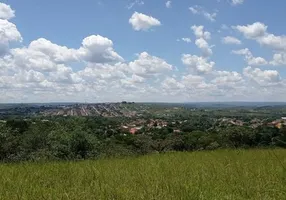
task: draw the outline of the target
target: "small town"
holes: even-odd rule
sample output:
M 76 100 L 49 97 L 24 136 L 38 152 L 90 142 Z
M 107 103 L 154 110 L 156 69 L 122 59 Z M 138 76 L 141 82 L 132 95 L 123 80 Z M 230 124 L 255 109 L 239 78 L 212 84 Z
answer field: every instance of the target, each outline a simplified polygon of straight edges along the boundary
M 42 117 L 42 122 L 48 122 L 50 117 L 56 116 L 61 117 L 88 117 L 119 118 L 125 119 L 116 126 L 113 127 L 132 134 L 142 133 L 151 134 L 152 129 L 161 129 L 167 127 L 172 127 L 172 131 L 175 133 L 180 133 L 184 132 L 182 128 L 192 124 L 195 119 L 200 115 L 209 116 L 205 119 L 210 120 L 210 128 L 236 126 L 241 127 L 243 126 L 255 129 L 261 126 L 274 127 L 280 129 L 286 124 L 286 117 L 276 118 L 271 119 L 267 118 L 256 118 L 244 120 L 237 117 L 233 117 L 223 116 L 219 118 L 215 118 L 209 115 L 210 111 L 220 112 L 219 110 L 213 109 L 202 109 L 194 107 L 187 108 L 182 105 L 178 106 L 171 106 L 163 107 L 146 104 L 135 104 L 134 102 L 130 102 L 122 101 L 124 102 L 112 103 L 80 104 L 69 104 L 47 105 L 23 105 L 16 108 L 4 108 L 0 109 L 0 113 L 11 115 Z M 232 112 L 240 112 L 235 107 Z M 0 123 L 6 123 L 6 121 L 2 119 Z M 33 119 L 25 119 L 30 121 Z M 180 117 L 175 117 L 180 115 Z

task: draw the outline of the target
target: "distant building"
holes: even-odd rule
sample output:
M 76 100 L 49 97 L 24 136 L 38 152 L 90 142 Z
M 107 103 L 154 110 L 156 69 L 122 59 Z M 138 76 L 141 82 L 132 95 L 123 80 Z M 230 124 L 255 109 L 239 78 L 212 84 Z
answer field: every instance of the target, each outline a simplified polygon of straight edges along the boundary
M 143 128 L 141 127 L 133 127 L 135 128 L 130 128 L 129 132 L 134 135 L 135 134 L 137 134 L 135 133 Z
M 129 131 L 130 133 L 134 135 L 138 130 L 135 128 L 131 128 Z
M 282 123 L 278 123 L 274 126 L 277 127 L 279 129 L 283 128 L 282 127 Z
M 279 129 L 280 129 L 284 126 L 286 125 L 286 121 L 285 123 L 286 118 L 286 116 L 285 119 L 282 119 L 284 118 L 285 117 L 282 118 L 280 118 L 283 120 L 276 120 L 268 124 L 271 125 Z

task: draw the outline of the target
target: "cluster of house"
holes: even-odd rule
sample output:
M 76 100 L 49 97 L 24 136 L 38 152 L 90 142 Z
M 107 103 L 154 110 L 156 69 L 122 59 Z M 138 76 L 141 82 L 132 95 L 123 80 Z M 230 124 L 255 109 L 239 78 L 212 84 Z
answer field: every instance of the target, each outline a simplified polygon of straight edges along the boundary
M 127 102 L 123 104 L 117 103 L 106 103 L 84 104 L 78 104 L 62 105 L 56 106 L 58 105 L 46 107 L 48 108 L 41 110 L 39 112 L 45 116 L 93 116 L 114 117 L 123 116 L 128 117 L 132 117 L 137 115 L 138 114 L 136 111 L 128 109 L 125 104 L 132 104 Z
M 151 119 L 147 121 L 147 120 L 142 119 L 138 119 L 134 121 L 133 122 L 126 125 L 122 125 L 121 128 L 122 129 L 130 133 L 131 134 L 135 134 L 139 131 L 144 127 L 149 129 L 154 128 L 160 129 L 167 126 L 168 124 L 169 123 L 161 119 Z M 220 123 L 225 123 L 234 125 L 238 126 L 242 126 L 246 123 L 240 120 L 228 118 L 222 118 Z M 281 127 L 285 125 L 286 127 L 286 117 L 282 117 L 281 119 L 278 119 L 272 122 L 268 123 L 268 126 L 271 126 L 276 127 L 280 129 Z M 252 128 L 255 128 L 263 124 L 263 121 L 262 121 L 258 119 L 253 119 L 250 123 Z M 180 124 L 188 120 L 177 122 L 172 122 L 173 125 L 177 123 L 179 123 Z M 180 130 L 175 128 L 174 132 L 179 133 L 182 131 Z
M 135 134 L 144 127 L 151 128 L 155 128 L 160 129 L 167 126 L 168 124 L 169 123 L 165 121 L 160 119 L 151 119 L 147 121 L 147 120 L 142 119 L 138 119 L 138 120 L 132 122 L 127 125 L 122 125 L 121 128 L 126 131 L 127 131 L 132 134 Z M 175 131 L 178 132 L 178 130 Z
M 281 119 L 278 119 L 271 122 L 267 124 L 268 126 L 275 127 L 280 129 L 283 127 L 281 126 L 286 126 L 286 117 L 282 117 Z M 234 125 L 238 126 L 242 126 L 246 123 L 240 120 L 228 118 L 222 118 L 221 121 L 221 123 L 225 123 Z M 250 126 L 253 128 L 257 128 L 259 126 L 263 125 L 263 120 L 255 119 L 254 119 L 250 121 Z
M 126 131 L 127 131 L 132 134 L 135 134 L 144 127 L 149 128 L 155 128 L 160 129 L 167 126 L 168 124 L 169 123 L 161 119 L 151 119 L 147 121 L 148 120 L 141 119 L 139 119 L 127 125 L 123 125 L 121 128 Z M 278 119 L 269 123 L 268 122 L 268 126 L 272 126 L 281 129 L 282 126 L 286 126 L 286 117 L 282 117 L 281 119 Z M 227 118 L 223 118 L 222 120 L 221 118 L 221 122 L 230 124 L 238 126 L 242 126 L 246 123 L 240 120 Z M 258 119 L 253 119 L 250 123 L 252 128 L 255 128 L 263 124 L 263 121 L 262 121 Z M 178 129 L 175 129 L 174 132 L 179 133 L 182 131 Z M 172 124 L 176 124 L 176 122 L 172 122 Z M 181 120 L 179 123 L 183 123 Z M 187 120 L 183 121 L 186 122 Z
M 230 124 L 238 126 L 243 126 L 244 124 L 244 122 L 240 120 L 227 118 L 223 118 L 222 117 L 221 122 L 224 123 Z
M 280 129 L 283 127 L 281 126 L 286 126 L 286 117 L 282 117 L 281 119 L 278 119 L 268 124 L 270 125 Z
M 165 127 L 169 124 L 165 121 L 160 119 L 151 119 L 149 123 L 148 122 L 147 127 L 151 128 L 153 127 L 157 127 L 155 128 L 162 129 L 160 128 Z

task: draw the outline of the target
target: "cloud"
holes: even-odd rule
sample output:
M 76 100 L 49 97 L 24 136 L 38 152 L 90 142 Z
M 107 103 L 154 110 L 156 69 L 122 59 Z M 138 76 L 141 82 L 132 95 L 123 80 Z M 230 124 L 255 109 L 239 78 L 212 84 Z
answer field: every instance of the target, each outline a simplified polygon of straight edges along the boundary
M 22 39 L 21 35 L 14 24 L 6 20 L 4 20 L 0 19 L 0 41 L 21 41 Z
M 153 56 L 149 55 L 147 52 L 143 52 L 138 55 L 138 59 L 134 61 L 129 63 L 129 67 L 131 72 L 137 75 L 144 76 L 142 77 L 147 77 L 152 75 L 156 75 L 163 72 L 169 71 L 173 69 L 173 66 L 169 64 L 164 60 L 160 58 Z
M 268 63 L 264 58 L 260 57 L 253 57 L 248 60 L 248 64 L 251 65 L 258 66 L 267 65 Z
M 280 53 L 277 53 L 273 55 L 273 59 L 270 63 L 270 64 L 275 66 L 286 65 L 286 53 L 282 53 L 284 52 Z
M 230 29 L 229 28 L 226 24 L 222 24 L 221 27 L 221 29 L 226 30 Z
M 123 61 L 125 60 L 115 52 L 112 47 L 113 43 L 110 39 L 103 37 L 99 35 L 93 35 L 88 37 L 83 40 L 82 45 L 79 49 L 70 49 L 64 46 L 60 46 L 49 41 L 43 38 L 32 41 L 28 47 L 16 48 L 11 50 L 11 56 L 13 56 L 13 65 L 18 66 L 22 68 L 28 69 L 32 69 L 42 71 L 53 71 L 59 69 L 59 64 L 66 64 L 73 61 L 82 61 L 94 63 L 105 63 Z
M 77 50 L 75 49 L 70 49 L 65 46 L 62 46 L 55 44 L 48 40 L 44 38 L 39 38 L 39 39 L 32 41 L 29 46 L 29 49 L 35 51 L 41 52 L 44 54 L 49 56 L 49 58 L 55 62 L 59 63 L 63 63 L 71 61 L 75 61 L 78 60 Z
M 216 31 L 219 33 L 228 31 L 226 32 L 230 32 L 228 30 L 231 28 L 225 24 L 222 24 L 218 30 Z
M 241 86 L 244 81 L 242 76 L 240 73 L 233 71 L 216 71 L 214 72 L 215 78 L 210 82 L 212 83 L 219 87 L 226 88 L 236 88 L 240 86 Z
M 162 25 L 161 24 L 161 22 L 157 19 L 151 16 L 146 15 L 141 13 L 135 12 L 134 13 L 129 20 L 129 22 L 132 26 L 134 30 L 138 31 L 142 31 L 140 30 L 146 31 L 153 27 Z
M 203 38 L 207 40 L 209 40 L 211 37 L 211 33 L 207 31 L 202 30 L 204 29 L 204 26 L 201 25 L 199 26 L 194 25 L 190 28 L 192 29 L 194 33 L 197 38 Z
M 244 3 L 244 0 L 230 0 L 232 1 L 232 5 L 239 5 Z
M 269 47 L 270 48 L 276 51 L 286 51 L 286 37 L 285 35 L 277 36 L 273 34 L 267 32 L 268 26 L 260 22 L 255 22 L 255 23 L 244 26 L 239 25 L 237 26 L 233 26 L 233 29 L 235 29 L 242 33 L 243 34 L 245 38 L 254 40 L 256 41 L 263 46 Z
M 191 43 L 191 39 L 189 38 L 188 38 L 184 37 L 186 38 L 181 38 L 181 40 L 187 43 Z
M 123 79 L 127 77 L 123 69 L 128 67 L 127 65 L 122 63 L 110 64 L 104 63 L 106 64 L 96 63 L 89 63 L 86 68 L 76 73 L 81 77 L 81 78 L 88 82 L 93 83 L 97 82 L 98 83 L 102 84 L 106 81 L 114 80 L 119 79 Z
M 30 70 L 34 70 L 42 72 L 47 72 L 57 70 L 57 63 L 53 62 L 53 61 L 50 57 L 50 56 L 42 52 L 38 51 L 25 47 L 21 48 L 16 48 L 11 50 L 11 54 L 12 58 L 11 62 L 11 66 L 16 66 L 21 69 Z
M 52 82 L 57 82 L 67 84 L 72 84 L 79 83 L 83 81 L 79 76 L 78 74 L 73 72 L 72 68 L 66 66 L 62 64 L 58 65 L 58 66 L 56 71 L 51 71 L 49 74 L 48 80 Z
M 9 43 L 12 42 L 21 42 L 22 40 L 21 34 L 20 33 L 17 29 L 16 25 L 6 20 L 4 20 L 0 19 L 0 56 L 6 54 L 9 50 Z
M 266 46 L 274 50 L 279 51 L 286 51 L 286 37 L 285 35 L 279 36 L 275 36 L 274 34 L 270 34 L 268 33 L 263 36 L 264 37 L 256 38 L 256 41 L 262 45 Z
M 171 3 L 172 5 L 172 1 L 167 1 L 165 5 L 166 5 L 167 8 L 171 8 L 172 7 Z
M 127 9 L 131 9 L 136 5 L 140 6 L 144 5 L 144 1 L 142 0 L 136 0 L 132 2 L 128 5 L 127 4 Z
M 212 34 L 204 30 L 204 26 L 192 26 L 192 30 L 196 38 L 194 42 L 201 51 L 203 55 L 181 54 L 181 60 L 186 69 L 178 69 L 163 58 L 152 55 L 144 50 L 133 60 L 127 61 L 117 53 L 112 40 L 101 35 L 92 35 L 85 37 L 76 49 L 56 43 L 44 38 L 36 38 L 28 44 L 20 43 L 23 39 L 15 24 L 7 21 L 14 16 L 1 13 L 0 25 L 0 102 L 16 102 L 81 101 L 97 102 L 102 101 L 121 101 L 122 99 L 130 101 L 210 101 L 269 99 L 274 100 L 285 100 L 286 92 L 286 81 L 282 78 L 277 70 L 264 70 L 253 67 L 245 67 L 242 73 L 224 70 L 219 71 L 215 70 L 215 63 L 209 58 L 212 53 L 212 47 L 209 43 Z M 255 41 L 262 46 L 270 47 L 273 51 L 273 60 L 268 63 L 264 58 L 254 57 L 249 49 L 239 49 L 232 52 L 243 56 L 248 65 L 286 65 L 285 36 L 269 33 L 265 24 L 257 22 L 249 25 L 232 27 L 247 38 Z M 148 30 L 154 26 L 148 22 L 150 16 L 145 20 L 135 22 L 142 25 L 137 26 L 137 30 Z M 223 42 L 237 44 L 239 43 L 229 36 Z M 179 40 L 190 43 L 191 38 L 185 37 Z
M 200 57 L 196 55 L 187 54 L 183 54 L 181 59 L 184 65 L 186 65 L 190 70 L 195 72 L 199 74 L 204 74 L 208 73 L 212 71 L 215 64 L 215 62 L 208 62 L 208 59 L 203 57 Z
M 217 98 L 218 97 L 228 97 L 232 98 L 235 96 L 243 96 L 246 91 L 247 87 L 245 87 L 247 84 L 240 73 L 232 71 L 214 71 L 208 76 L 215 77 L 212 79 L 206 78 L 200 75 L 187 74 L 180 77 L 171 77 L 167 76 L 161 83 L 161 94 L 167 97 L 178 96 L 182 99 L 184 98 L 188 99 L 190 98 L 195 99 L 198 101 L 203 99 L 207 97 L 207 101 L 208 100 L 213 97 Z
M 119 55 L 113 50 L 113 42 L 109 39 L 105 37 L 98 35 L 92 35 L 85 38 L 82 43 L 82 47 L 78 50 L 78 56 L 82 59 L 89 62 L 100 63 L 110 62 L 123 61 L 123 58 Z
M 258 68 L 253 68 L 249 66 L 243 69 L 243 75 L 254 81 L 261 86 L 273 86 L 278 84 L 281 82 L 281 78 L 278 71 L 274 70 L 262 70 Z
M 0 2 L 0 19 L 7 20 L 11 19 L 11 18 L 15 17 L 15 12 L 16 11 L 12 10 L 10 6 Z
M 132 83 L 143 83 L 145 80 L 145 78 L 137 75 L 135 74 L 133 74 L 130 80 Z
M 254 57 L 251 52 L 248 48 L 244 48 L 246 49 L 237 50 L 233 50 L 232 53 L 235 54 L 240 55 L 244 55 L 245 57 L 246 62 L 247 60 L 248 65 L 267 65 L 268 63 L 264 58 L 260 57 Z
M 185 75 L 178 79 L 176 79 L 173 77 L 167 77 L 162 81 L 161 86 L 162 95 L 163 95 L 169 98 L 172 96 L 180 96 L 180 98 L 185 98 L 189 99 L 190 97 L 193 99 L 198 99 L 203 98 L 207 95 L 209 98 L 209 94 L 213 94 L 217 92 L 218 88 L 214 84 L 210 83 L 207 83 L 204 77 L 196 75 L 188 74 L 189 75 Z
M 225 36 L 227 37 L 222 38 L 222 43 L 227 44 L 234 44 L 239 45 L 243 43 L 238 39 L 234 37 L 230 36 Z
M 211 83 L 207 83 L 204 77 L 199 76 L 190 74 L 189 75 L 183 76 L 181 81 L 185 88 L 184 94 L 186 94 L 188 98 L 197 99 L 195 100 L 199 101 L 203 99 L 207 96 L 208 101 L 210 98 L 210 96 L 212 96 L 216 93 L 218 93 L 218 89 L 215 85 Z
M 210 13 L 205 10 L 204 9 L 203 7 L 196 5 L 192 7 L 189 7 L 189 9 L 192 13 L 196 15 L 200 15 L 204 16 L 207 20 L 214 22 L 216 17 L 217 17 L 217 12 Z
M 37 71 L 31 70 L 25 71 L 27 70 L 22 70 L 21 73 L 16 74 L 12 77 L 14 78 L 16 82 L 24 82 L 26 83 L 33 82 L 31 83 L 36 82 L 41 82 L 45 80 L 45 75 L 44 77 L 43 73 Z
M 184 88 L 185 86 L 181 83 L 177 81 L 177 80 L 172 77 L 168 77 L 164 79 L 164 80 L 161 84 L 162 88 L 166 90 L 179 90 Z
M 182 82 L 185 86 L 186 87 L 190 89 L 191 88 L 200 88 L 199 85 L 203 85 L 205 84 L 205 80 L 202 76 L 194 75 L 188 74 L 190 75 L 183 76 L 182 78 Z
M 109 101 L 115 98 L 125 98 L 127 94 L 132 98 L 138 97 L 138 94 L 142 95 L 147 98 L 149 94 L 153 93 L 158 90 L 144 81 L 153 77 L 157 77 L 173 69 L 174 67 L 161 58 L 151 55 L 146 52 L 139 54 L 137 59 L 128 63 L 113 50 L 113 42 L 109 39 L 99 35 L 93 35 L 87 37 L 83 40 L 82 45 L 79 49 L 73 49 L 55 44 L 44 38 L 40 38 L 31 42 L 27 47 L 15 48 L 10 50 L 8 54 L 0 59 L 0 88 L 6 91 L 6 96 L 17 98 L 15 95 L 26 95 L 28 99 L 33 99 L 38 100 L 43 97 L 42 101 L 56 100 L 57 101 L 70 99 L 68 97 L 76 92 L 82 96 L 81 101 L 84 97 L 95 100 L 95 96 L 103 101 Z M 74 62 L 79 66 L 87 65 L 82 69 L 76 72 L 68 65 Z M 1 97 L 0 101 L 4 101 Z
M 204 26 L 197 26 L 195 25 L 191 27 L 194 33 L 197 38 L 195 42 L 196 46 L 200 49 L 201 49 L 204 57 L 208 57 L 212 55 L 212 53 L 213 53 L 211 48 L 206 40 L 209 40 L 211 38 L 211 34 L 210 33 L 206 31 L 204 33 Z
M 212 50 L 207 42 L 204 38 L 200 38 L 196 40 L 195 43 L 199 49 L 200 48 L 202 50 L 203 56 L 207 57 L 212 55 L 213 51 L 212 53 Z
M 40 101 L 49 101 L 49 99 L 59 100 L 63 99 L 67 100 L 68 96 L 74 94 L 74 92 L 103 91 L 114 85 L 118 85 L 118 79 L 127 78 L 123 70 L 128 65 L 124 64 L 115 64 L 115 62 L 125 61 L 112 48 L 113 44 L 110 39 L 97 35 L 93 35 L 83 39 L 82 46 L 78 49 L 73 49 L 55 44 L 46 39 L 42 38 L 32 41 L 28 47 L 24 47 L 11 49 L 7 55 L 0 59 L 0 64 L 2 69 L 0 69 L 0 87 L 8 93 L 14 93 L 20 96 L 19 90 L 30 98 L 39 99 L 38 95 L 45 98 Z M 77 66 L 81 66 L 88 65 L 82 70 L 76 72 L 68 65 L 75 61 Z M 108 83 L 104 84 L 109 78 L 110 76 L 113 83 Z M 93 70 L 92 66 L 97 66 L 98 68 Z M 105 67 L 111 62 L 111 67 Z M 91 93 L 88 98 L 94 98 Z M 112 80 L 117 80 L 117 84 Z
M 232 28 L 237 30 L 242 33 L 243 33 L 244 36 L 249 39 L 253 39 L 264 36 L 265 35 L 267 30 L 267 26 L 265 24 L 258 22 L 254 22 L 256 23 L 245 25 L 247 26 L 242 26 L 240 25 L 236 26 L 232 26 Z

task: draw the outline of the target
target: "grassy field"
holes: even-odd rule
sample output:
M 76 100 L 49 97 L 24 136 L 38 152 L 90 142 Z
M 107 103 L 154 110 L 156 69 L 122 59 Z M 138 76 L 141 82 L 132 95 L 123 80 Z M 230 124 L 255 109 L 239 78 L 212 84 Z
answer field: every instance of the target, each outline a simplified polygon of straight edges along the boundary
M 286 199 L 286 150 L 222 150 L 211 152 L 173 153 L 151 155 L 137 158 L 116 159 L 93 161 L 48 163 L 36 164 L 29 163 L 19 164 L 4 164 L 0 165 L 0 200 L 5 199 L 9 200 L 18 199 L 36 200 L 43 199 L 72 199 L 76 200 L 83 199 L 120 199 L 124 200 L 133 199 L 152 199 L 156 200 L 181 199 L 189 200 L 206 199 L 216 200 L 231 199 L 255 199 L 259 200 L 274 199 Z

